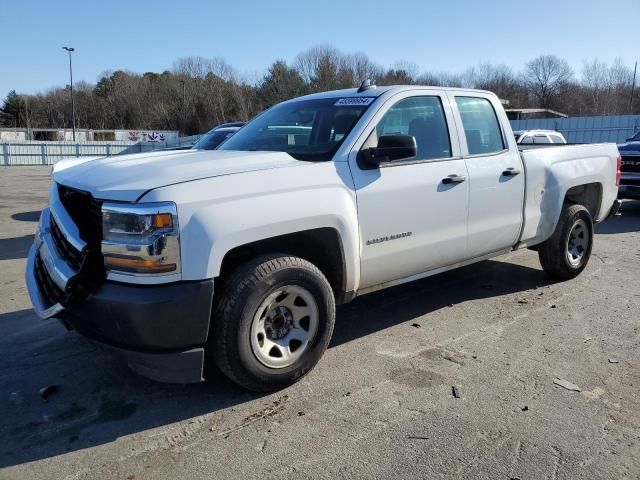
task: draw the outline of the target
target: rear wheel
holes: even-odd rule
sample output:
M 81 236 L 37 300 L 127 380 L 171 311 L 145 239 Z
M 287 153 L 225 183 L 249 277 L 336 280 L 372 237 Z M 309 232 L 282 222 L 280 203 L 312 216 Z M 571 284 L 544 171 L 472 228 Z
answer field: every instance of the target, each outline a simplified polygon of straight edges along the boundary
M 540 262 L 544 271 L 553 278 L 563 280 L 574 278 L 585 269 L 590 257 L 593 241 L 593 225 L 590 213 L 584 206 L 573 204 L 564 204 L 556 229 L 552 236 L 539 247 L 538 251 Z
M 271 255 L 258 258 L 242 266 L 229 278 L 214 313 L 208 346 L 210 358 L 226 376 L 247 389 L 258 391 L 268 391 L 284 387 L 300 379 L 314 367 L 328 346 L 333 330 L 335 315 L 335 303 L 332 290 L 324 275 L 311 263 L 301 258 L 283 255 Z

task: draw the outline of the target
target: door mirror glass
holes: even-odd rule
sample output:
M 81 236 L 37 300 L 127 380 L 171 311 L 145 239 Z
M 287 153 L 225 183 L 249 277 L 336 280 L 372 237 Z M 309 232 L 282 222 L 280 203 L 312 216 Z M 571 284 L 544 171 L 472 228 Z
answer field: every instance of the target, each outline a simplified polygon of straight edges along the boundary
M 370 148 L 362 150 L 363 158 L 370 165 L 378 166 L 383 163 L 412 158 L 417 155 L 417 146 L 415 138 L 411 135 L 397 134 L 392 135 L 383 135 L 379 138 L 377 147 Z

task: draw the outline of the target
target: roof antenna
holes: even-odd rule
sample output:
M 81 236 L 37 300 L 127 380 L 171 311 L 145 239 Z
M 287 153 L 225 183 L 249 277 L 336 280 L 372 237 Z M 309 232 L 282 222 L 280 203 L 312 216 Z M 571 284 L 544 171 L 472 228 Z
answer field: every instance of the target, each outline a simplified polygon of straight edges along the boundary
M 370 80 L 368 79 L 367 79 L 363 81 L 357 91 L 357 93 L 360 93 L 370 89 L 376 88 L 376 85 L 372 85 Z

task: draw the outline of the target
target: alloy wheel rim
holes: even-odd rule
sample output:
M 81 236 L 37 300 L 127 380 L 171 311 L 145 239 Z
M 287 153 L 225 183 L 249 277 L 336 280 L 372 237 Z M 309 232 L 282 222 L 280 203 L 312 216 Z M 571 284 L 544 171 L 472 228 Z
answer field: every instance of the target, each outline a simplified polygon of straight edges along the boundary
M 576 221 L 571 229 L 567 239 L 567 244 L 566 251 L 567 259 L 572 266 L 576 267 L 580 265 L 589 247 L 589 232 L 588 227 L 585 221 L 581 219 Z
M 251 332 L 251 347 L 256 358 L 264 365 L 270 368 L 284 368 L 294 364 L 309 348 L 317 332 L 319 323 L 319 313 L 317 304 L 312 294 L 305 288 L 295 285 L 288 285 L 279 288 L 267 295 L 258 308 L 252 321 Z

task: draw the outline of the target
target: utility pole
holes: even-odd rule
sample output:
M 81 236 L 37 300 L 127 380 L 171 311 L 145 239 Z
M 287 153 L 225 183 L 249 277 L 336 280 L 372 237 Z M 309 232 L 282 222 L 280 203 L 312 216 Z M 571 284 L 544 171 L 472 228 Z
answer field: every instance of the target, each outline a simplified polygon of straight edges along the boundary
M 638 63 L 637 61 L 635 62 L 633 80 L 632 84 L 630 102 L 630 112 L 629 112 L 632 116 L 633 112 L 633 104 L 634 96 L 636 81 L 637 67 Z
M 24 99 L 25 103 L 25 112 L 26 120 L 27 136 L 27 140 L 32 140 L 31 136 L 30 123 L 29 115 L 28 102 L 28 98 L 26 95 Z
M 71 54 L 75 49 L 72 47 L 67 47 L 63 46 L 62 49 L 67 51 L 69 56 L 70 85 L 70 90 L 72 109 L 72 129 L 73 141 L 76 142 L 76 137 L 75 114 L 75 105 L 73 91 L 72 61 Z
M 183 135 L 186 128 L 185 129 L 186 118 L 186 97 L 185 80 L 179 80 L 182 85 L 182 127 Z

